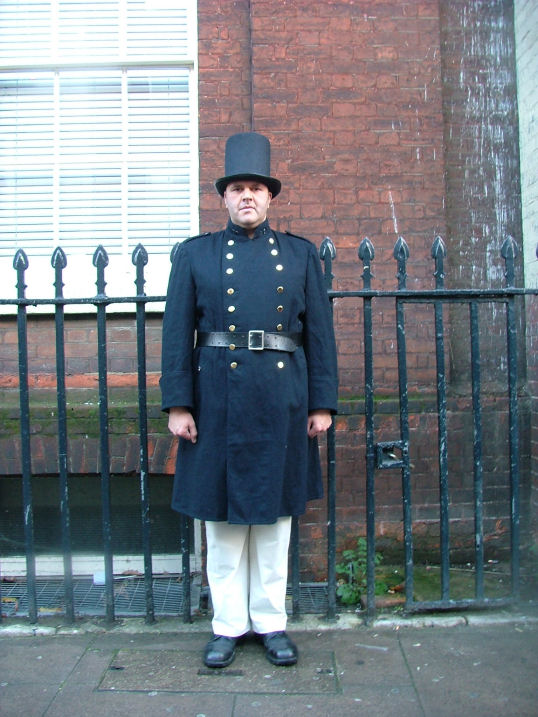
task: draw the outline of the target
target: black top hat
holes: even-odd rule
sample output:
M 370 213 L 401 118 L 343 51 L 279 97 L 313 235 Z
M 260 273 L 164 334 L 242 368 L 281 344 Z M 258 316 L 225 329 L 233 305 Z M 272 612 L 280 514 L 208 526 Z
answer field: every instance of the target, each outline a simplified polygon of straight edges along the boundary
M 219 194 L 223 196 L 227 185 L 234 180 L 247 179 L 257 180 L 266 185 L 274 198 L 281 191 L 281 181 L 270 176 L 270 141 L 264 136 L 254 132 L 234 134 L 227 139 L 225 151 L 225 176 L 215 181 L 215 186 Z

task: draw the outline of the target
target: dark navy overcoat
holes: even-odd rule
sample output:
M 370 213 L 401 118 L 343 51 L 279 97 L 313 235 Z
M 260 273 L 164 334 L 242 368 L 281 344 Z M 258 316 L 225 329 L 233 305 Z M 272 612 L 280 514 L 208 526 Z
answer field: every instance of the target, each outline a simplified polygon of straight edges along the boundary
M 304 513 L 307 501 L 322 496 L 322 483 L 317 440 L 307 438 L 308 411 L 323 408 L 335 413 L 337 404 L 337 373 L 335 345 L 331 313 L 317 250 L 309 240 L 271 230 L 267 221 L 260 225 L 252 239 L 239 227 L 230 222 L 225 230 L 187 240 L 179 246 L 172 265 L 163 324 L 163 348 L 161 385 L 163 410 L 178 406 L 189 407 L 197 424 L 198 438 L 196 445 L 180 438 L 173 491 L 172 508 L 198 519 L 244 524 L 271 524 L 282 516 L 296 516 Z M 302 333 L 303 345 L 292 353 L 272 350 L 254 351 L 247 348 L 193 347 L 196 331 L 242 332 L 255 329 Z

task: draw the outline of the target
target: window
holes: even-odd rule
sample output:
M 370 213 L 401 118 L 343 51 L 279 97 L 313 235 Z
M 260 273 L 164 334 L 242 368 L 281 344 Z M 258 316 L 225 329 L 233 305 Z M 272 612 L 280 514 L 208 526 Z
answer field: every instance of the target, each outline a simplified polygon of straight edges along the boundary
M 165 294 L 172 246 L 198 230 L 198 186 L 196 40 L 196 1 L 190 0 L 0 0 L 0 244 L 0 266 L 4 296 L 15 296 L 16 275 L 12 267 L 15 251 L 21 247 L 28 254 L 27 295 L 33 299 L 54 296 L 54 273 L 49 260 L 58 245 L 67 253 L 64 295 L 68 297 L 90 296 L 96 293 L 92 255 L 100 243 L 108 251 L 110 262 L 105 274 L 109 296 L 135 294 L 132 250 L 141 242 L 148 252 L 146 294 Z

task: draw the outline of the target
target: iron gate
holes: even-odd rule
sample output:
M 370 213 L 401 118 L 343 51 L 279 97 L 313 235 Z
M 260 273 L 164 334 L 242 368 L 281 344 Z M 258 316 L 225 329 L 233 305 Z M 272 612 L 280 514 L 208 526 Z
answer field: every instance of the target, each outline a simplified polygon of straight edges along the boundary
M 366 237 L 362 242 L 357 253 L 363 264 L 364 290 L 357 292 L 339 292 L 331 290 L 331 263 L 335 253 L 329 242 L 321 250 L 331 299 L 357 296 L 363 299 L 366 438 L 367 526 L 367 621 L 375 618 L 375 556 L 376 534 L 375 486 L 376 470 L 400 468 L 401 474 L 405 561 L 405 608 L 407 612 L 507 605 L 517 601 L 520 590 L 520 534 L 519 467 L 520 463 L 517 382 L 517 330 L 515 308 L 515 296 L 538 291 L 515 288 L 514 262 L 517 252 L 515 241 L 509 236 L 501 247 L 501 254 L 505 263 L 506 288 L 496 290 L 448 290 L 444 288 L 444 262 L 446 251 L 442 238 L 437 237 L 433 244 L 431 254 L 434 261 L 436 285 L 434 291 L 408 290 L 406 284 L 409 249 L 404 239 L 400 236 L 394 247 L 394 257 L 397 263 L 398 286 L 396 291 L 375 291 L 371 289 L 371 265 L 374 258 L 374 247 Z M 414 303 L 433 304 L 435 315 L 435 341 L 439 463 L 441 596 L 436 600 L 415 600 L 414 595 L 414 576 L 411 474 L 409 451 L 410 434 L 409 423 L 407 360 L 405 322 L 405 306 Z M 511 585 L 509 597 L 487 598 L 484 591 L 483 469 L 482 462 L 482 418 L 478 306 L 480 302 L 500 302 L 506 306 L 507 386 L 509 409 L 510 547 Z M 447 451 L 447 374 L 445 366 L 445 339 L 443 305 L 452 302 L 465 303 L 469 308 L 472 379 L 474 516 L 475 530 L 475 598 L 455 599 L 450 598 L 449 506 Z M 377 441 L 374 426 L 373 336 L 372 301 L 381 297 L 393 298 L 395 303 L 400 421 L 400 436 L 390 441 Z
M 449 290 L 444 288 L 445 245 L 438 236 L 432 246 L 436 283 L 433 290 L 410 290 L 406 288 L 408 246 L 400 237 L 393 250 L 398 269 L 398 288 L 389 292 L 371 289 L 374 248 L 368 238 L 362 241 L 358 254 L 363 266 L 363 289 L 355 291 L 334 291 L 332 269 L 336 253 L 333 243 L 326 237 L 320 249 L 330 301 L 360 298 L 364 336 L 364 382 L 366 445 L 367 619 L 375 617 L 376 472 L 389 468 L 401 470 L 405 563 L 405 609 L 411 611 L 498 605 L 516 601 L 519 594 L 519 434 L 518 430 L 516 297 L 526 294 L 538 294 L 538 290 L 527 290 L 514 287 L 515 242 L 509 237 L 502 246 L 507 286 L 488 290 Z M 105 618 L 112 622 L 116 615 L 112 550 L 107 365 L 107 306 L 119 303 L 136 305 L 140 463 L 139 477 L 144 568 L 144 612 L 147 623 L 155 620 L 150 518 L 146 367 L 146 305 L 164 301 L 165 297 L 144 295 L 144 269 L 149 257 L 140 244 L 131 256 L 136 272 L 136 296 L 110 297 L 105 294 L 105 271 L 109 258 L 103 247 L 98 247 L 92 260 L 96 271 L 97 295 L 73 300 L 63 297 L 62 273 L 68 259 L 60 248 L 51 256 L 55 275 L 55 297 L 50 299 L 26 298 L 25 272 L 29 262 L 23 250 L 16 252 L 14 266 L 17 276 L 17 299 L 0 299 L 0 305 L 16 306 L 17 314 L 21 456 L 26 570 L 25 594 L 29 619 L 36 623 L 39 613 L 34 539 L 29 397 L 27 307 L 48 304 L 55 311 L 58 459 L 64 573 L 63 591 L 66 621 L 73 622 L 77 611 L 72 565 L 69 495 L 67 413 L 64 331 L 64 308 L 69 305 L 92 304 L 96 310 L 98 362 L 101 505 L 105 573 L 104 588 Z M 414 576 L 411 479 L 406 335 L 405 329 L 406 305 L 415 303 L 432 304 L 435 314 L 435 341 L 439 462 L 441 595 L 437 601 L 414 600 Z M 484 301 L 505 304 L 508 365 L 510 482 L 511 596 L 497 599 L 484 596 L 482 421 L 478 305 Z M 445 359 L 443 306 L 454 301 L 469 306 L 471 348 L 474 473 L 475 567 L 475 598 L 451 600 L 449 573 L 449 510 L 446 421 L 447 391 Z M 395 301 L 399 393 L 400 435 L 389 440 L 376 440 L 374 398 L 373 304 L 379 297 Z M 329 619 L 337 617 L 336 532 L 336 459 L 334 424 L 327 434 L 327 582 L 323 586 L 323 610 Z M 182 614 L 185 621 L 191 620 L 190 543 L 189 519 L 181 517 Z M 301 598 L 305 588 L 300 581 L 299 522 L 293 521 L 291 556 L 291 595 L 293 616 L 302 613 Z

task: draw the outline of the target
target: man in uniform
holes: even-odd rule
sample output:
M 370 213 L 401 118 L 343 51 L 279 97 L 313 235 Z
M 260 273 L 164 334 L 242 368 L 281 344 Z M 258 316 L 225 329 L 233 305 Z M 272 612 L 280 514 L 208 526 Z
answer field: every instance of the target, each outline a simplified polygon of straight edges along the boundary
M 268 207 L 281 188 L 280 181 L 270 176 L 270 143 L 262 134 L 250 132 L 230 136 L 225 147 L 225 176 L 214 182 L 230 216 L 225 230 L 188 239 L 179 246 L 172 265 L 163 324 L 162 408 L 169 413 L 169 430 L 180 438 L 172 502 L 173 509 L 205 522 L 207 545 L 207 572 L 213 607 L 213 636 L 205 648 L 204 661 L 208 667 L 225 667 L 234 660 L 236 642 L 250 630 L 260 637 L 270 663 L 286 666 L 297 663 L 297 648 L 286 633 L 285 601 L 291 519 L 304 513 L 307 501 L 323 495 L 317 437 L 330 427 L 337 400 L 336 350 L 330 308 L 316 247 L 304 238 L 271 230 L 267 218 Z

